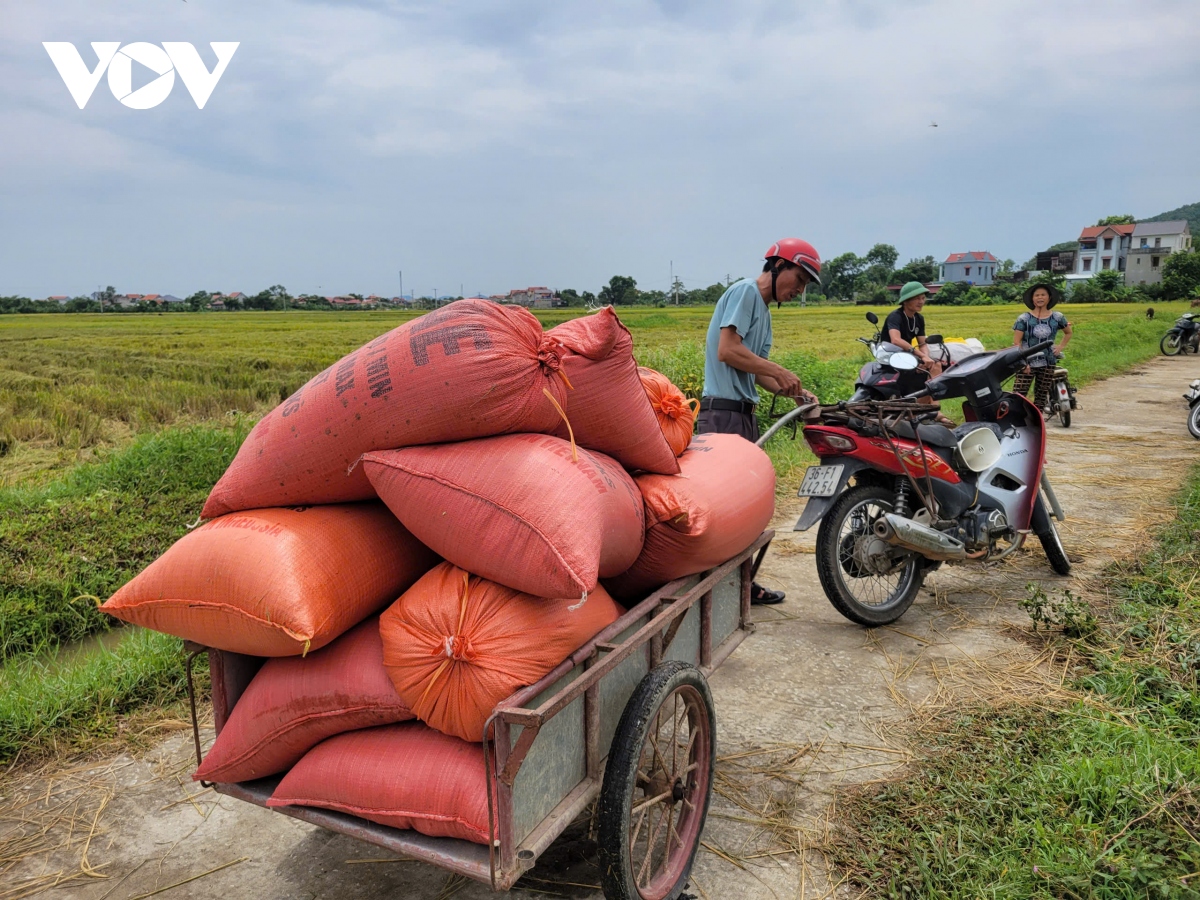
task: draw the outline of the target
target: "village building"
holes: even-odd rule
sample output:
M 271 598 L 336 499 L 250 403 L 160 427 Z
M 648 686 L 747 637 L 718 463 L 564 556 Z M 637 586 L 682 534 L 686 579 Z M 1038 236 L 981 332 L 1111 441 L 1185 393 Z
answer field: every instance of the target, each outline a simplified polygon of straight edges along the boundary
M 1165 262 L 1171 253 L 1187 251 L 1193 246 L 1188 220 L 1137 223 L 1132 232 L 1132 245 L 1129 250 L 1128 263 L 1125 269 L 1125 283 L 1129 285 L 1161 283 Z
M 964 282 L 974 285 L 992 285 L 998 263 L 996 257 L 987 251 L 969 251 L 961 253 L 952 253 L 941 263 L 939 282 Z
M 1098 271 L 1114 270 L 1125 272 L 1127 263 L 1127 256 L 1135 227 L 1132 223 L 1119 225 L 1092 226 L 1083 229 L 1079 237 L 1079 248 L 1076 254 L 1072 275 L 1088 278 Z

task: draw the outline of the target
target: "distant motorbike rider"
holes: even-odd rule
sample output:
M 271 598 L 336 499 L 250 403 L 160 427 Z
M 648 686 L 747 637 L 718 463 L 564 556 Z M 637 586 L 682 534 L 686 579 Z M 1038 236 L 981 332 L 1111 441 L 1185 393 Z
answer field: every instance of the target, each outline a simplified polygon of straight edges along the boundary
M 1038 409 L 1045 410 L 1049 403 L 1057 357 L 1061 355 L 1072 335 L 1071 325 L 1064 314 L 1053 310 L 1061 295 L 1056 287 L 1047 283 L 1029 285 L 1022 299 L 1030 311 L 1021 314 L 1014 325 L 1013 346 L 1029 347 L 1048 340 L 1054 340 L 1061 329 L 1063 335 L 1061 343 L 1030 359 L 1024 369 L 1015 376 L 1013 388 L 1015 393 L 1027 396 L 1031 383 L 1035 384 L 1034 397 Z
M 760 433 L 754 407 L 758 401 L 757 385 L 800 402 L 818 402 L 816 397 L 803 388 L 797 375 L 768 358 L 772 343 L 771 303 L 789 302 L 820 276 L 820 256 L 810 243 L 796 238 L 784 238 L 767 249 L 762 273 L 755 279 L 743 279 L 731 285 L 718 300 L 706 337 L 704 388 L 696 425 L 699 433 L 732 433 L 756 442 Z M 752 585 L 751 600 L 758 605 L 783 602 L 784 593 Z

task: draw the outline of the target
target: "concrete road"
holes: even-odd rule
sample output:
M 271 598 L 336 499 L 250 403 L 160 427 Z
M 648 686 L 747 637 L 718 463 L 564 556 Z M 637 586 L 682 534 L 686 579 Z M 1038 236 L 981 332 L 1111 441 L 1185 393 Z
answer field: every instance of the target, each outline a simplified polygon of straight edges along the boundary
M 1080 393 L 1081 407 L 1069 431 L 1051 423 L 1048 470 L 1069 517 L 1061 536 L 1076 569 L 1068 579 L 1055 577 L 1036 542 L 1009 560 L 989 566 L 944 567 L 930 578 L 913 608 L 894 626 L 867 631 L 839 617 L 817 585 L 812 549 L 815 533 L 788 532 L 800 509 L 799 500 L 782 505 L 775 525 L 780 531 L 759 579 L 789 593 L 785 605 L 756 611 L 758 630 L 711 679 L 719 718 L 720 782 L 690 891 L 705 899 L 841 896 L 819 853 L 831 799 L 839 786 L 887 778 L 910 758 L 903 735 L 925 718 L 949 707 L 1025 692 L 1053 693 L 1062 679 L 1019 636 L 1029 621 L 1016 605 L 1031 581 L 1086 594 L 1097 589 L 1104 564 L 1133 551 L 1170 512 L 1167 505 L 1200 447 L 1187 433 L 1182 392 L 1200 373 L 1200 359 L 1159 359 Z M 420 863 L 389 860 L 377 849 L 205 791 L 188 779 L 193 766 L 189 735 L 177 731 L 143 759 L 123 757 L 6 785 L 0 804 L 0 900 L 37 895 L 98 900 L 144 898 L 327 898 L 331 900 L 483 898 L 491 892 Z M 561 841 L 511 894 L 516 897 L 600 897 L 587 840 Z

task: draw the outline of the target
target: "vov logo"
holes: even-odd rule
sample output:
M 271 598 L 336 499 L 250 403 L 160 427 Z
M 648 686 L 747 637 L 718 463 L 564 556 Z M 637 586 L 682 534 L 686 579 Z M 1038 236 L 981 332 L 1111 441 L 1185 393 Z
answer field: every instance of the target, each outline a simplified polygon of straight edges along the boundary
M 203 109 L 241 42 L 209 42 L 217 58 L 217 64 L 210 73 L 192 44 L 184 42 L 163 42 L 161 46 L 144 42 L 122 45 L 118 42 L 90 42 L 99 60 L 95 69 L 90 71 L 75 46 L 69 42 L 42 42 L 45 48 L 79 108 L 83 110 L 106 70 L 110 91 L 124 105 L 133 109 L 149 109 L 161 104 L 173 90 L 177 72 L 199 109 Z M 159 76 L 133 91 L 133 65 L 136 61 Z

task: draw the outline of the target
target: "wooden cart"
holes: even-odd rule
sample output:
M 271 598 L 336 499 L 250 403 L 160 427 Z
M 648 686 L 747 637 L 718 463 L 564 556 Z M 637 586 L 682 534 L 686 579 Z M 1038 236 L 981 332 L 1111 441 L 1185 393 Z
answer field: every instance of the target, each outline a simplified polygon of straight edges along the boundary
M 304 806 L 274 807 L 274 811 L 387 848 L 490 885 L 496 891 L 508 890 L 580 813 L 599 797 L 597 824 L 602 879 L 606 896 L 612 900 L 670 900 L 686 885 L 702 831 L 711 795 L 716 746 L 715 713 L 706 678 L 754 628 L 749 621 L 751 582 L 774 534 L 767 530 L 747 549 L 711 571 L 672 582 L 648 596 L 532 686 L 520 690 L 496 706 L 486 726 L 484 746 L 489 792 L 490 845 L 390 828 L 336 812 Z M 199 652 L 208 652 L 217 734 L 264 659 L 188 645 L 188 677 L 190 694 L 192 661 Z M 264 807 L 282 776 L 243 783 L 215 785 L 215 791 Z M 202 754 L 193 696 L 192 712 L 197 758 Z

